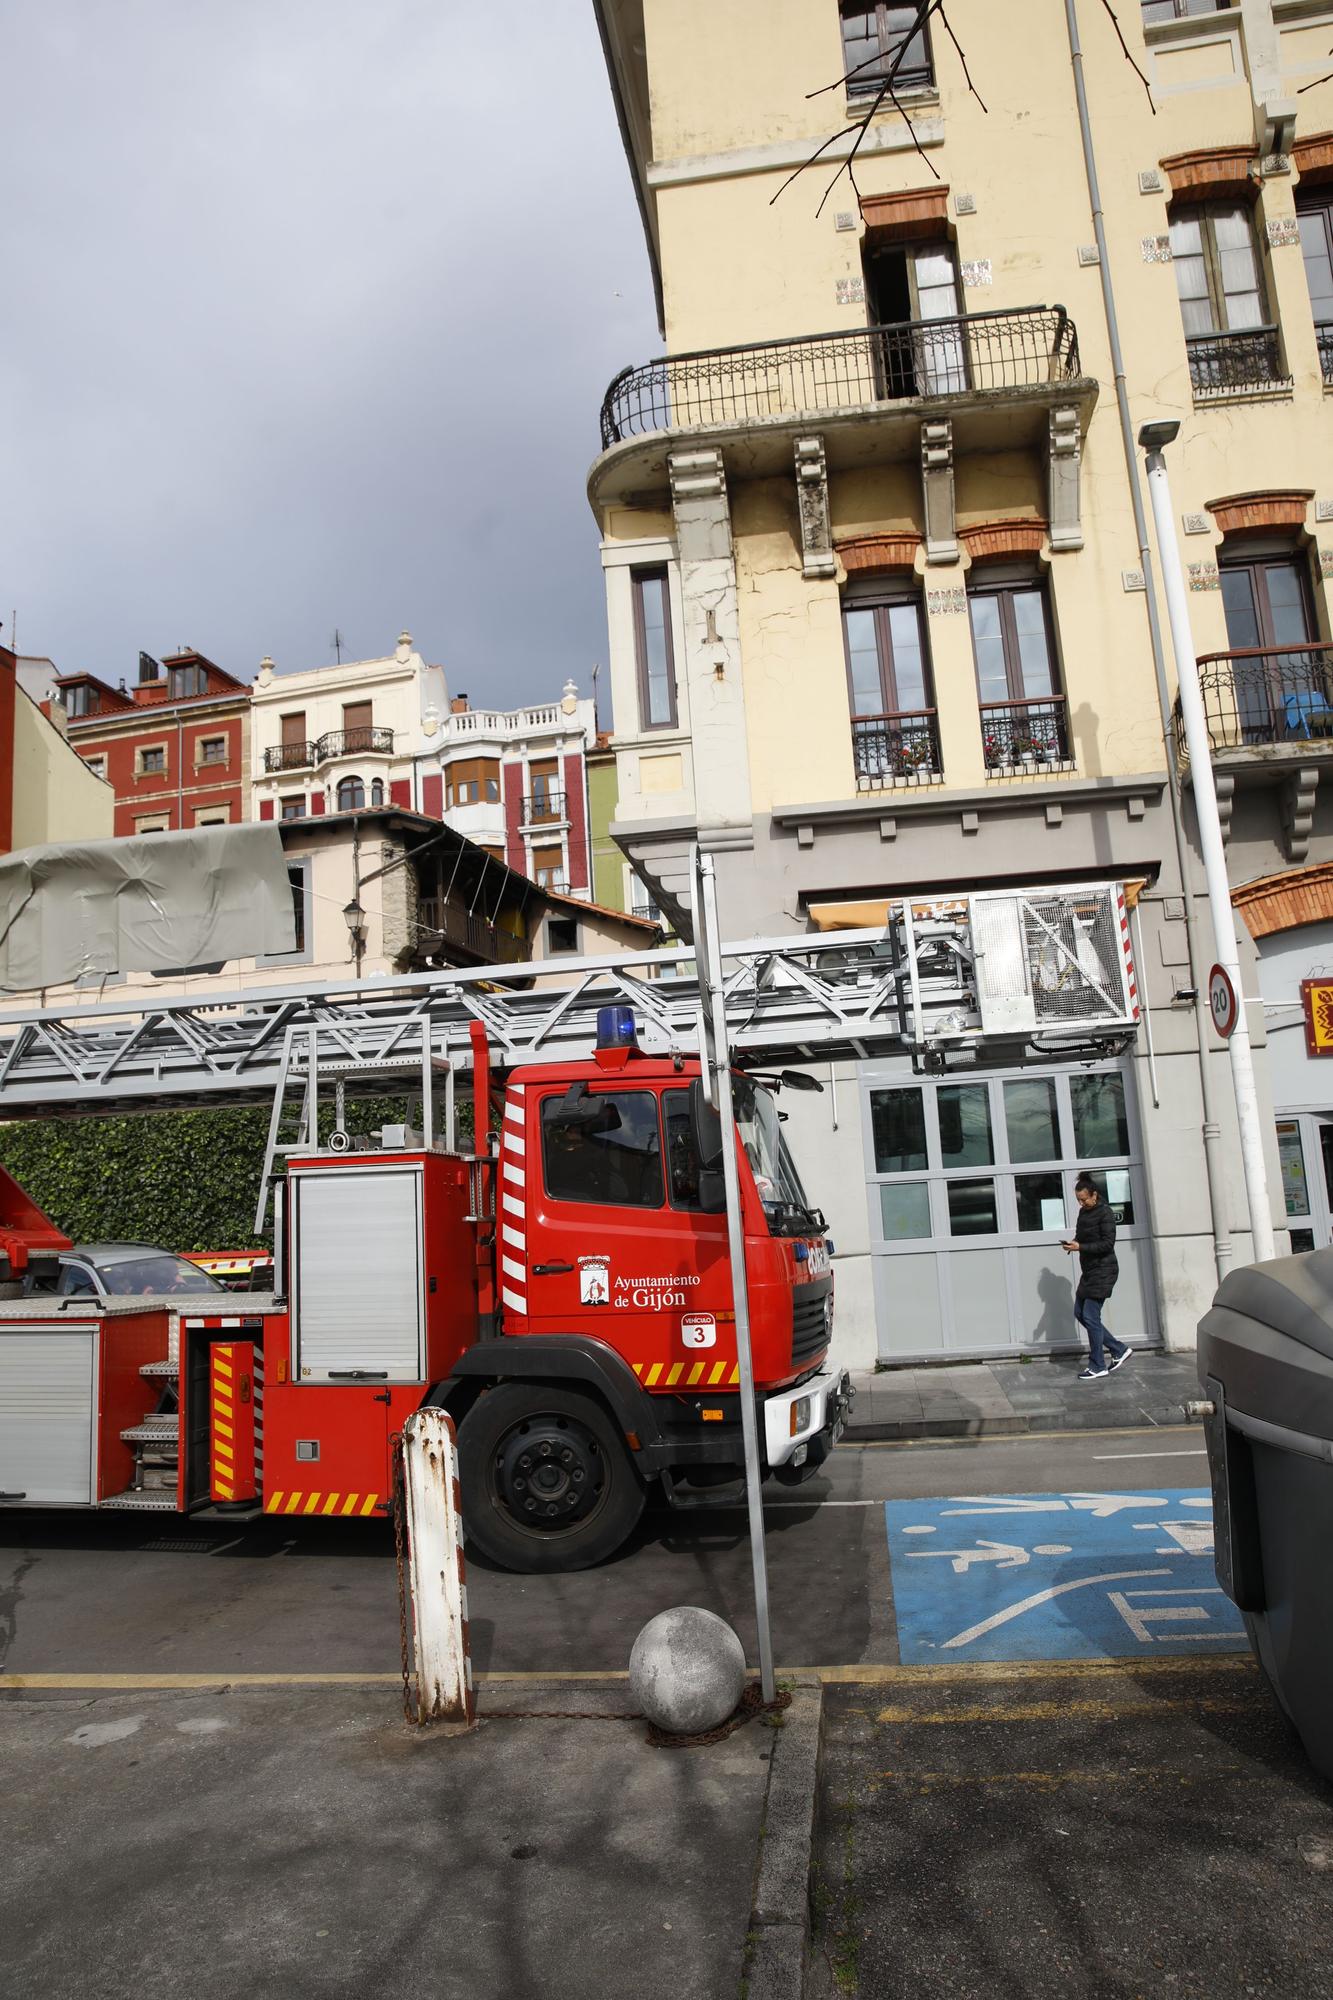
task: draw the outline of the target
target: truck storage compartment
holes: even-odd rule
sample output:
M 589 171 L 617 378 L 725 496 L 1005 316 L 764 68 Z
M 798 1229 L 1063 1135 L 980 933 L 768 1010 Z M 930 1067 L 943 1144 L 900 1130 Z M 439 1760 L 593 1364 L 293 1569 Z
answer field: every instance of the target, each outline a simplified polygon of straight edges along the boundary
M 95 1494 L 97 1329 L 53 1331 L 0 1325 L 0 1505 L 91 1504 Z
M 292 1212 L 293 1269 L 291 1298 L 294 1374 L 303 1383 L 365 1380 L 414 1381 L 423 1377 L 422 1171 L 415 1165 L 292 1169 L 287 1180 Z

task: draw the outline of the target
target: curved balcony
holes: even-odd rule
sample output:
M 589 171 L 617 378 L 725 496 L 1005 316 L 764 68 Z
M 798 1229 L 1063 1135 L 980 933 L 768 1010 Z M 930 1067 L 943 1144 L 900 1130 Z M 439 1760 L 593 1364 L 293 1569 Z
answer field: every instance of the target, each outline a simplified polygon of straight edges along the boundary
M 1275 751 L 1333 750 L 1333 645 L 1312 642 L 1283 648 L 1241 649 L 1199 656 L 1198 671 L 1210 747 L 1214 756 L 1251 752 L 1271 760 Z M 1178 759 L 1183 763 L 1188 757 L 1178 697 L 1175 706 Z
M 529 826 L 563 821 L 567 818 L 565 792 L 552 789 L 525 796 L 522 802 L 522 823 Z
M 756 419 L 846 411 L 880 403 L 995 394 L 1068 383 L 1081 379 L 1076 329 L 1063 306 L 961 315 L 953 318 L 863 328 L 748 346 L 671 356 L 623 371 L 608 387 L 601 411 L 601 436 L 606 449 L 633 437 L 698 426 L 741 426 Z
M 394 747 L 394 730 L 376 726 L 362 726 L 349 729 L 327 732 L 315 743 L 316 761 L 322 763 L 347 755 L 391 754 Z
M 264 770 L 268 773 L 276 773 L 305 770 L 313 766 L 317 758 L 317 745 L 313 740 L 269 746 L 264 752 Z

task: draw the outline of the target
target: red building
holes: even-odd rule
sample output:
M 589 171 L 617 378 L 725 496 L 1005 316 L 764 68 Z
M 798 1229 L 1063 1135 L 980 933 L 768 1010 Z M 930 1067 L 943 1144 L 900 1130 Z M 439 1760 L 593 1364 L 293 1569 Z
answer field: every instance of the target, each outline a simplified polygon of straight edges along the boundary
M 137 686 L 112 688 L 89 673 L 61 675 L 56 681 L 66 712 L 69 743 L 114 788 L 116 835 L 178 830 L 245 820 L 248 816 L 250 688 L 191 648 L 158 661 L 141 652 Z

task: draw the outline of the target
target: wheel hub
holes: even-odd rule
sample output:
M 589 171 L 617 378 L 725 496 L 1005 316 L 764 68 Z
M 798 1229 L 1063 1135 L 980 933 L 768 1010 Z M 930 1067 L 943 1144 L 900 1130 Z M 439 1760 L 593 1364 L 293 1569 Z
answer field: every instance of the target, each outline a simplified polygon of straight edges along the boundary
M 502 1437 L 496 1451 L 493 1469 L 496 1496 L 512 1518 L 528 1529 L 544 1533 L 558 1532 L 586 1519 L 600 1505 L 606 1482 L 606 1461 L 594 1435 L 575 1418 L 553 1413 L 524 1419 Z

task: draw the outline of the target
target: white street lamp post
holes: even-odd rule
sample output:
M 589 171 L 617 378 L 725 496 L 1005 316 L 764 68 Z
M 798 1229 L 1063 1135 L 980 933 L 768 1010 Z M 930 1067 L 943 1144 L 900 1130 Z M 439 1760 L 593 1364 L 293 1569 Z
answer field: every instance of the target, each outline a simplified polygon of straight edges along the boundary
M 1177 673 L 1178 689 L 1218 964 L 1226 971 L 1237 996 L 1237 1020 L 1228 1044 L 1249 1218 L 1255 1261 L 1265 1261 L 1275 1255 L 1262 1129 L 1245 1001 L 1243 997 L 1236 934 L 1202 695 L 1189 621 L 1188 602 L 1163 446 L 1173 441 L 1180 425 L 1167 421 L 1141 427 L 1138 440 L 1146 453 L 1146 467 Z

